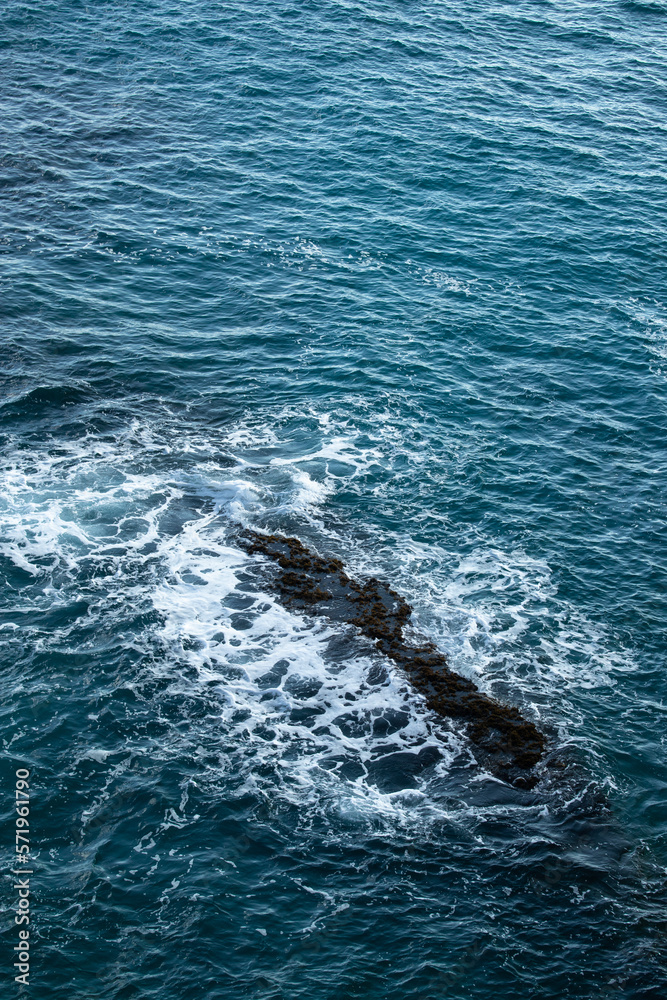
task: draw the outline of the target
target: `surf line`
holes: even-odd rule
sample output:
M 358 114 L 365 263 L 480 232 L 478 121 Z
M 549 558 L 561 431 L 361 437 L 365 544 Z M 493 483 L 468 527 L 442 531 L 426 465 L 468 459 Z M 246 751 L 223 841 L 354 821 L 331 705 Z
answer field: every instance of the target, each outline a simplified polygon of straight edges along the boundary
M 265 534 L 239 526 L 234 535 L 238 545 L 250 554 L 262 554 L 276 567 L 268 581 L 285 605 L 315 615 L 323 615 L 335 622 L 352 625 L 374 642 L 377 650 L 395 662 L 425 699 L 428 708 L 441 717 L 462 720 L 478 761 L 498 777 L 518 788 L 531 789 L 539 778 L 532 772 L 542 755 L 546 742 L 544 735 L 514 707 L 496 701 L 478 690 L 473 682 L 451 670 L 444 654 L 429 640 L 416 644 L 407 642 L 402 631 L 411 617 L 412 609 L 405 599 L 385 583 L 373 576 L 360 581 L 348 576 L 340 559 L 322 557 L 308 548 L 298 538 L 272 534 Z

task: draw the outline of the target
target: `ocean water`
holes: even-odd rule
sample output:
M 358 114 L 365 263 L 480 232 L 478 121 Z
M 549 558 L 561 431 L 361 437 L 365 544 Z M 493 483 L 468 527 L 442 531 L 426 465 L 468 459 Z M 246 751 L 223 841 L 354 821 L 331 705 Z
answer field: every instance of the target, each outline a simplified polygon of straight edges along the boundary
M 7 0 L 2 9 L 0 482 L 2 854 L 6 872 L 13 863 L 15 770 L 31 770 L 31 986 L 13 983 L 15 890 L 8 875 L 2 900 L 3 994 L 58 1000 L 232 1000 L 664 999 L 667 994 L 665 685 L 667 421 L 667 7 L 664 2 L 325 0 L 319 3 Z M 448 655 L 452 668 L 539 724 L 550 744 L 531 793 L 511 788 L 476 766 L 462 724 L 433 718 L 406 678 L 350 630 L 288 610 L 267 587 L 260 561 L 233 544 L 236 524 L 295 535 L 356 573 L 381 575 L 412 603 L 414 625 Z

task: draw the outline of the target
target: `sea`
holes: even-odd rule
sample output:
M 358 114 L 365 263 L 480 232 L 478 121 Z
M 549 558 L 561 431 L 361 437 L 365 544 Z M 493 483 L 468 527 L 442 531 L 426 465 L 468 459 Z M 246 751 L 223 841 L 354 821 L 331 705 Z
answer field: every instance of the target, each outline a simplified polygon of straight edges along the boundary
M 0 288 L 0 714 L 3 997 L 63 1000 L 665 1000 L 667 989 L 666 535 L 667 428 L 667 3 L 631 0 L 5 0 L 0 13 Z M 433 642 L 455 671 L 538 726 L 547 743 L 532 790 L 516 788 L 479 765 L 461 720 L 436 717 L 405 675 L 353 628 L 288 605 L 269 585 L 264 558 L 237 545 L 239 527 L 291 536 L 344 566 L 357 581 L 376 575 L 410 602 L 412 632 Z M 29 981 L 15 971 L 19 929 L 29 930 Z M 28 773 L 29 824 L 18 821 L 14 786 Z M 21 927 L 17 879 L 29 870 L 29 923 Z M 28 838 L 30 869 L 14 850 Z

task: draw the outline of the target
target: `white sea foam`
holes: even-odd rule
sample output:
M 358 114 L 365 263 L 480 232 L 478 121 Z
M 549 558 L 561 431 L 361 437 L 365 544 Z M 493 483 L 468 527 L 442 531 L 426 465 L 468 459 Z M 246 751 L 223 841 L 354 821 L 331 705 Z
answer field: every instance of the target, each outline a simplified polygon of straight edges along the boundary
M 581 716 L 575 705 L 577 693 L 614 687 L 620 674 L 636 668 L 630 652 L 616 648 L 602 624 L 591 622 L 582 611 L 559 596 L 549 564 L 517 548 L 506 550 L 492 540 L 466 540 L 464 552 L 457 548 L 461 539 L 447 525 L 443 530 L 443 543 L 423 544 L 412 539 L 409 527 L 399 533 L 368 524 L 366 545 L 356 545 L 346 537 L 347 526 L 322 515 L 315 504 L 300 508 L 304 521 L 312 525 L 319 537 L 334 548 L 357 574 L 373 573 L 389 577 L 414 606 L 414 624 L 438 642 L 456 670 L 473 678 L 484 691 L 521 703 L 530 714 L 559 726 L 565 738 Z M 395 420 L 389 411 L 367 414 L 364 422 L 340 412 L 320 414 L 309 412 L 318 422 L 320 439 L 301 456 L 273 457 L 269 461 L 295 476 L 305 463 L 324 485 L 323 497 L 350 487 L 385 502 L 398 470 L 405 467 L 410 477 L 434 457 L 418 419 L 410 426 Z M 456 463 L 461 442 L 436 441 L 438 462 L 449 454 Z M 369 473 L 389 473 L 389 481 L 368 486 Z M 294 412 L 284 410 L 275 423 L 294 419 Z
M 232 524 L 295 517 L 311 541 L 342 556 L 356 573 L 375 572 L 391 579 L 415 606 L 415 626 L 432 636 L 448 654 L 454 668 L 475 678 L 481 687 L 523 703 L 533 714 L 562 722 L 557 705 L 578 689 L 607 687 L 629 663 L 611 650 L 601 629 L 559 599 L 547 564 L 520 551 L 482 543 L 463 551 L 412 540 L 408 524 L 400 535 L 368 523 L 364 546 L 351 539 L 341 519 L 328 515 L 327 506 L 340 488 L 368 491 L 369 477 L 423 464 L 426 450 L 418 434 L 400 433 L 388 414 L 376 414 L 357 427 L 347 415 L 285 409 L 268 421 L 250 417 L 218 436 L 193 430 L 188 435 L 133 422 L 114 435 L 8 455 L 0 499 L 4 511 L 0 553 L 28 575 L 31 605 L 45 607 L 92 594 L 91 616 L 121 618 L 128 605 L 150 605 L 160 616 L 144 635 L 127 637 L 134 649 L 163 651 L 140 669 L 166 677 L 174 693 L 214 692 L 221 745 L 227 748 L 219 766 L 237 781 L 237 792 L 264 793 L 352 824 L 383 816 L 400 825 L 433 810 L 446 817 L 450 808 L 429 793 L 466 742 L 431 718 L 422 701 L 389 661 L 382 663 L 355 639 L 340 649 L 341 629 L 285 610 L 262 585 L 257 561 L 234 546 Z M 442 756 L 425 785 L 418 775 L 414 787 L 382 792 L 367 775 L 379 756 L 394 751 L 415 751 L 437 746 Z M 237 462 L 218 464 L 213 456 L 222 451 Z M 125 680 L 138 691 L 143 683 L 139 675 Z
M 257 584 L 251 592 L 244 588 L 254 561 L 229 541 L 229 524 L 257 510 L 259 490 L 237 474 L 211 476 L 209 459 L 158 473 L 134 471 L 152 452 L 137 455 L 137 434 L 118 437 L 117 449 L 91 441 L 25 458 L 16 453 L 3 483 L 4 524 L 0 553 L 34 579 L 30 601 L 45 608 L 84 596 L 95 598 L 92 614 L 102 620 L 149 601 L 161 617 L 150 636 L 132 636 L 133 647 L 145 650 L 157 642 L 167 655 L 146 668 L 170 679 L 172 692 L 193 693 L 193 687 L 216 691 L 219 708 L 218 725 L 226 746 L 238 748 L 228 758 L 242 790 L 279 789 L 284 801 L 325 800 L 327 810 L 349 821 L 366 811 L 391 815 L 414 811 L 415 803 L 381 792 L 363 780 L 366 766 L 381 752 L 438 746 L 445 762 L 457 748 L 455 736 L 438 737 L 422 702 L 388 663 L 380 681 L 368 682 L 376 662 L 359 649 L 338 657 L 329 644 L 339 636 L 335 629 L 287 611 Z M 297 467 L 291 470 L 295 511 L 302 512 L 329 490 L 313 488 L 309 477 Z M 331 772 L 341 762 L 354 768 L 346 781 Z M 128 689 L 141 690 L 141 677 L 125 678 Z M 182 675 L 185 664 L 196 672 L 187 682 Z M 247 442 L 237 433 L 232 443 Z M 97 748 L 90 759 L 102 759 Z

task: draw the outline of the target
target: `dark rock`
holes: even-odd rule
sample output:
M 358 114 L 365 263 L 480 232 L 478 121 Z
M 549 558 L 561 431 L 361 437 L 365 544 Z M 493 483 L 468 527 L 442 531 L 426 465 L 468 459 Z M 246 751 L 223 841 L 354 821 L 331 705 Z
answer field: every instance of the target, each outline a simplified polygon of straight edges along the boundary
M 285 604 L 312 614 L 325 615 L 333 621 L 355 626 L 363 636 L 372 641 L 378 651 L 394 661 L 410 679 L 413 685 L 424 697 L 429 708 L 440 716 L 463 720 L 479 761 L 496 775 L 512 783 L 518 779 L 521 787 L 530 789 L 538 779 L 528 773 L 540 759 L 546 742 L 543 734 L 515 708 L 496 701 L 479 691 L 473 682 L 451 670 L 444 655 L 428 640 L 415 644 L 407 642 L 402 631 L 411 617 L 411 608 L 401 596 L 385 583 L 375 578 L 358 581 L 348 576 L 340 559 L 321 557 L 295 538 L 239 529 L 237 540 L 246 551 L 268 557 L 276 567 L 271 582 Z M 360 729 L 360 720 L 349 716 L 336 721 L 347 723 L 350 730 Z

